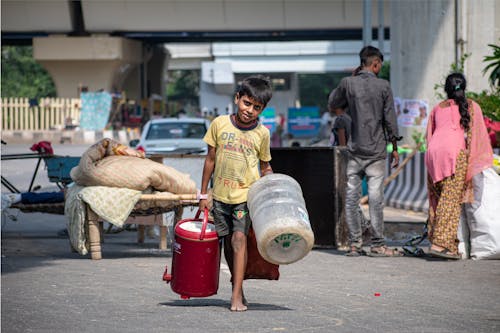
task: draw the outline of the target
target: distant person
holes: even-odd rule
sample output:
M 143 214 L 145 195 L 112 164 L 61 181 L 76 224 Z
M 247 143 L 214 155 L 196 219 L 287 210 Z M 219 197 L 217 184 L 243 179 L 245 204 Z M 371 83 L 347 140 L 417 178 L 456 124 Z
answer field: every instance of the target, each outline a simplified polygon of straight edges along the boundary
M 465 93 L 466 85 L 465 77 L 460 73 L 454 73 L 447 76 L 444 88 L 448 99 L 439 103 L 431 112 L 427 126 L 427 150 L 425 154 L 425 161 L 428 172 L 428 185 L 429 207 L 428 237 L 431 244 L 429 254 L 435 257 L 450 259 L 459 259 L 457 233 L 462 207 L 462 203 L 474 201 L 472 186 L 472 178 L 491 166 L 493 162 L 493 153 L 480 106 L 476 102 L 466 99 Z
M 352 120 L 351 140 L 348 144 L 349 155 L 347 169 L 346 210 L 346 221 L 349 229 L 350 247 L 347 256 L 358 256 L 362 254 L 362 218 L 359 213 L 362 179 L 366 175 L 368 184 L 369 210 L 371 226 L 371 247 L 367 255 L 375 257 L 403 256 L 397 249 L 388 248 L 385 243 L 383 210 L 384 202 L 384 191 L 385 161 L 387 156 L 386 147 L 388 141 L 392 143 L 393 149 L 390 159 L 393 167 L 399 165 L 399 157 L 397 148 L 398 132 L 392 91 L 388 82 L 377 77 L 382 67 L 383 61 L 383 56 L 379 49 L 371 46 L 365 46 L 359 53 L 361 65 L 352 76 L 343 78 L 334 92 L 330 106 L 333 109 L 346 109 Z
M 329 110 L 326 110 L 322 115 L 320 121 L 320 126 L 318 140 L 322 140 L 329 137 L 331 129 L 332 121 L 332 115 Z
M 177 114 L 177 118 L 186 118 L 187 116 L 187 114 L 185 110 L 184 109 L 180 109 L 177 113 L 176 116 Z
M 243 291 L 243 282 L 247 257 L 247 237 L 249 229 L 251 223 L 247 205 L 247 197 L 250 186 L 261 177 L 273 172 L 269 162 L 271 159 L 269 130 L 257 120 L 272 96 L 270 81 L 262 76 L 252 76 L 243 80 L 236 93 L 234 99 L 237 109 L 236 114 L 219 116 L 213 120 L 204 138 L 208 146 L 208 150 L 203 169 L 199 209 L 203 210 L 207 205 L 206 196 L 210 179 L 213 174 L 213 203 L 212 212 L 218 236 L 231 244 L 233 252 L 232 272 L 232 284 L 231 311 L 247 311 L 247 306 Z
M 336 147 L 347 147 L 351 134 L 352 121 L 346 110 L 341 108 L 331 109 L 330 106 L 335 90 L 335 88 L 329 95 L 328 103 L 328 107 L 331 113 L 335 114 L 333 122 L 331 134 L 330 138 L 330 142 L 331 146 Z M 368 228 L 369 230 L 369 221 L 367 221 L 363 213 L 361 205 L 358 205 L 358 213 L 361 220 L 362 236 Z M 363 176 L 362 183 L 362 195 L 366 195 L 366 180 Z
M 207 114 L 206 120 L 207 118 L 209 121 L 213 121 L 215 119 L 214 112 L 215 111 L 209 110 Z
M 285 119 L 284 115 L 281 113 L 275 117 L 275 129 L 271 136 L 271 147 L 282 147 L 283 143 L 283 139 L 284 129 Z
M 332 110 L 330 106 L 335 92 L 335 88 L 329 96 L 328 105 L 329 111 L 335 115 L 333 122 L 330 138 L 330 146 L 347 146 L 347 143 L 351 135 L 351 131 L 352 121 L 350 116 L 346 113 L 344 109 L 338 108 Z
M 279 128 L 278 128 L 274 130 L 271 136 L 271 147 L 275 148 L 276 147 L 281 147 L 282 145 L 282 141 L 281 132 Z
M 208 119 L 208 115 L 209 111 L 207 107 L 203 107 L 201 110 L 201 116 L 204 118 Z

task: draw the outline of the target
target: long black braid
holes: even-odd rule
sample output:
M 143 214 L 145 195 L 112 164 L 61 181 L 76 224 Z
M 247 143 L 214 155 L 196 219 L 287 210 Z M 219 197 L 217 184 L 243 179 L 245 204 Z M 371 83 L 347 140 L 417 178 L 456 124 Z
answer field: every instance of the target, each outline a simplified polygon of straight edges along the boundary
M 449 75 L 446 79 L 445 86 L 445 92 L 447 93 L 448 99 L 452 99 L 456 102 L 459 107 L 459 112 L 461 117 L 460 122 L 461 127 L 466 131 L 469 129 L 470 121 L 469 104 L 465 95 L 466 84 L 466 80 L 462 73 L 454 73 Z

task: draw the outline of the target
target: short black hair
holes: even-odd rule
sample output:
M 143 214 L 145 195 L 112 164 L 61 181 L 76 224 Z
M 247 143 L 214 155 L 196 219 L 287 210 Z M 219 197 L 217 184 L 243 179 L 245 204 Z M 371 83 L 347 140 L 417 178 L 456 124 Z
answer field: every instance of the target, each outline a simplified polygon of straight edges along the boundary
M 382 63 L 384 59 L 382 53 L 378 48 L 371 46 L 364 46 L 359 53 L 360 60 L 360 64 L 363 66 L 370 66 L 373 61 L 374 60 L 378 58 Z
M 272 97 L 272 90 L 271 83 L 269 78 L 262 75 L 256 75 L 245 78 L 237 89 L 236 93 L 238 97 L 247 96 L 264 105 L 265 106 L 269 101 Z

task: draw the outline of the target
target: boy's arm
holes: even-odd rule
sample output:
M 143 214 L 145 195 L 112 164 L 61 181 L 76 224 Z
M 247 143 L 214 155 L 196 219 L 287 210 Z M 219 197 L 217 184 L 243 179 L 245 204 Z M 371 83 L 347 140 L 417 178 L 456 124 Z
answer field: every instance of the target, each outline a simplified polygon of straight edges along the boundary
M 346 146 L 347 144 L 347 133 L 346 128 L 347 124 L 342 116 L 338 116 L 336 120 L 334 125 L 334 129 L 336 129 L 339 142 L 338 143 L 339 146 Z
M 347 144 L 346 136 L 346 132 L 344 128 L 338 128 L 337 131 L 339 142 L 339 146 L 346 146 Z
M 264 161 L 260 160 L 260 164 L 261 176 L 265 176 L 266 175 L 274 173 L 269 162 Z
M 202 195 L 206 195 L 208 192 L 208 186 L 209 182 L 214 170 L 215 166 L 216 148 L 212 146 L 208 145 L 208 151 L 207 155 L 205 159 L 203 171 L 202 176 L 202 180 L 200 192 Z M 199 209 L 202 210 L 207 207 L 207 199 L 200 199 L 199 204 Z

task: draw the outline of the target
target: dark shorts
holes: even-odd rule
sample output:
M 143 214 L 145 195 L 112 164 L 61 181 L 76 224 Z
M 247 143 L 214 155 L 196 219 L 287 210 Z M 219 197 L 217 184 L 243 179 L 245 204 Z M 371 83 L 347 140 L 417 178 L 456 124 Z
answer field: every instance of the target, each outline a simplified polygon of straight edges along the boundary
M 216 230 L 219 237 L 222 237 L 230 234 L 236 231 L 239 231 L 247 235 L 251 222 L 246 202 L 238 204 L 227 204 L 219 201 L 213 200 L 212 214 Z

